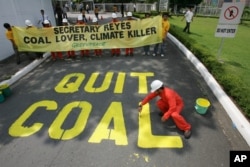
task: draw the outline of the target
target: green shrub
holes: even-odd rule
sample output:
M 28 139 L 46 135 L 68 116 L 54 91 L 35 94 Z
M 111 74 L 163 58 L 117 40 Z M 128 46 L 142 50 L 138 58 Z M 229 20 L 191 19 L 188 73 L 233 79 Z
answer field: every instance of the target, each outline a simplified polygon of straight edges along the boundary
M 170 31 L 170 33 L 174 36 L 188 48 L 201 62 L 205 65 L 208 70 L 214 77 L 222 87 L 224 90 L 235 102 L 243 111 L 245 116 L 249 119 L 250 119 L 250 95 L 246 92 L 248 92 L 246 86 L 244 85 L 239 77 L 229 73 L 226 72 L 224 65 L 217 60 L 216 56 L 212 54 L 205 48 L 195 41 L 189 38 L 189 37 L 186 33 L 182 33 L 182 29 L 181 28 L 174 25 L 172 25 Z

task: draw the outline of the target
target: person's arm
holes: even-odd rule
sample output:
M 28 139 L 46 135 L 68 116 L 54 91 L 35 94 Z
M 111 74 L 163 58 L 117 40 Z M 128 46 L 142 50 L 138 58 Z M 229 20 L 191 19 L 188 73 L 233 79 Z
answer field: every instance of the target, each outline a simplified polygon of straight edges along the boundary
M 153 92 L 149 94 L 140 102 L 138 107 L 138 111 L 141 112 L 143 105 L 147 104 L 148 102 L 157 96 L 158 95 L 154 92 Z

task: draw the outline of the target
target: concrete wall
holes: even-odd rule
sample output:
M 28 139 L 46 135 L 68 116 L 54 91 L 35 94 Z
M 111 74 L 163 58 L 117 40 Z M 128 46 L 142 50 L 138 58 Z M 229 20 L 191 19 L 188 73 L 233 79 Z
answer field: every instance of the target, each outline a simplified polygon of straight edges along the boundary
M 27 19 L 31 20 L 34 25 L 38 27 L 38 21 L 41 17 L 40 10 L 43 9 L 45 10 L 45 14 L 48 15 L 52 23 L 52 25 L 55 25 L 55 21 L 53 9 L 52 2 L 51 0 L 0 0 L 0 53 L 0 61 L 10 56 L 14 53 L 11 45 L 10 41 L 6 39 L 5 34 L 6 29 L 3 26 L 4 23 L 8 23 L 14 26 L 25 26 L 24 22 Z

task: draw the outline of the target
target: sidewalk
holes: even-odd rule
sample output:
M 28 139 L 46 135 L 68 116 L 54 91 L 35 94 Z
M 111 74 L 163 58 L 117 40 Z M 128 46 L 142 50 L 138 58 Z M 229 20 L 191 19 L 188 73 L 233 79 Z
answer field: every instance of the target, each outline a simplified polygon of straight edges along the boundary
M 14 55 L 11 56 L 5 59 L 0 61 L 0 83 L 5 80 L 7 80 L 11 78 L 11 76 L 12 76 L 16 73 L 21 70 L 35 60 L 30 60 L 27 56 L 23 55 L 21 55 L 21 63 L 19 64 L 16 63 L 16 60 Z

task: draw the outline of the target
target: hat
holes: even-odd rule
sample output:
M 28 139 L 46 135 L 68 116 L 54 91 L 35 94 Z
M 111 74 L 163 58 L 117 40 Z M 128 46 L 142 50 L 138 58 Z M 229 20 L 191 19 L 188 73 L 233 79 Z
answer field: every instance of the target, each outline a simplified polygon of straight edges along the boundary
M 65 17 L 62 21 L 64 23 L 68 23 L 68 21 Z
M 128 16 L 132 16 L 132 12 L 128 12 L 127 15 Z
M 112 18 L 117 18 L 117 17 L 116 13 L 112 13 Z
M 154 80 L 151 84 L 151 92 L 154 92 L 163 86 L 163 82 L 159 80 Z
M 98 20 L 95 16 L 92 21 L 94 23 L 96 23 Z
M 83 19 L 82 15 L 78 15 L 78 20 L 83 20 Z
M 32 26 L 33 25 L 31 21 L 29 20 L 25 20 L 25 25 L 28 26 Z
M 43 20 L 45 21 L 42 23 L 46 24 L 50 24 L 51 23 L 47 20 Z

